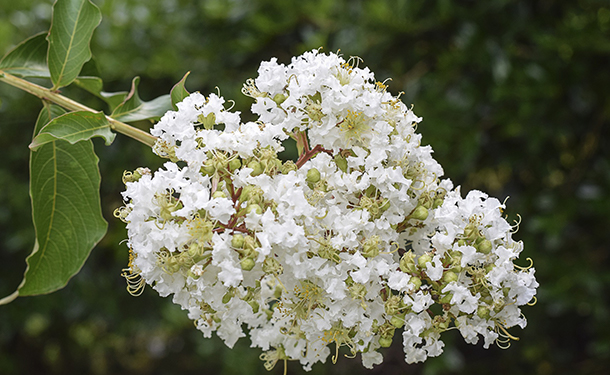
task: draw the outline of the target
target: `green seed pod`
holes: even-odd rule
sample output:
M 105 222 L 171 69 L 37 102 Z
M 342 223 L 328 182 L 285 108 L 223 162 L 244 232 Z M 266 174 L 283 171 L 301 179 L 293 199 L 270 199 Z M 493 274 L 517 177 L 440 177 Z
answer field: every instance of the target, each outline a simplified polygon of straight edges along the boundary
M 417 206 L 416 208 L 410 216 L 410 217 L 414 219 L 423 221 L 424 220 L 428 217 L 428 209 L 422 206 Z
M 231 241 L 231 244 L 233 248 L 239 249 L 243 248 L 244 242 L 244 237 L 242 234 L 236 233 L 238 234 L 234 234 Z
M 239 169 L 241 166 L 241 161 L 240 159 L 236 157 L 229 162 L 229 169 L 232 171 Z
M 399 329 L 403 327 L 405 323 L 405 321 L 404 317 L 394 316 L 393 316 L 390 321 L 393 326 Z
M 250 161 L 247 166 L 253 170 L 251 174 L 251 176 L 257 176 L 263 173 L 264 171 L 263 167 L 262 166 L 258 161 L 254 160 L 252 161 Z
M 448 283 L 459 280 L 458 279 L 458 275 L 455 273 L 451 271 L 446 271 L 443 276 L 443 281 L 446 283 Z
M 308 170 L 306 178 L 306 181 L 313 184 L 319 181 L 321 176 L 320 177 L 320 173 L 316 168 L 312 168 Z
M 379 340 L 379 345 L 382 347 L 386 348 L 391 346 L 392 342 L 392 338 L 390 337 L 380 337 Z
M 255 262 L 252 258 L 244 258 L 240 261 L 240 265 L 243 270 L 248 271 L 252 270 L 254 267 L 256 263 Z
M 492 244 L 490 240 L 485 239 L 478 244 L 477 249 L 480 252 L 484 254 L 488 254 L 491 252 L 492 248 Z

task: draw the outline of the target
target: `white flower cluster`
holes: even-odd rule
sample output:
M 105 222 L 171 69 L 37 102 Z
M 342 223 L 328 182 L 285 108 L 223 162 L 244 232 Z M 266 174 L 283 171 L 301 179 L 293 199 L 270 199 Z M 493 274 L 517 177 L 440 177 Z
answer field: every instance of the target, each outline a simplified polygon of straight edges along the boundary
M 125 205 L 114 213 L 127 223 L 131 256 L 126 275 L 130 292 L 138 294 L 146 283 L 181 306 L 207 338 L 214 332 L 231 348 L 239 338 L 249 335 L 253 347 L 262 348 L 266 368 L 271 369 L 278 360 L 298 360 L 306 370 L 331 356 L 334 363 L 342 346 L 346 346 L 350 357 L 360 353 L 365 368 L 383 362 L 379 349 L 390 346 L 397 331 L 401 332 L 407 363 L 418 362 L 444 351 L 440 333 L 457 328 L 467 342 L 475 344 L 482 335 L 485 347 L 513 338 L 506 329 L 527 324 L 519 308 L 533 299 L 537 288 L 533 267 L 514 266 L 523 246 L 512 239 L 512 228 L 502 216 L 503 204 L 479 191 L 469 192 L 464 200 L 449 180 L 439 180 L 444 170 L 431 156 L 432 148 L 422 145 L 414 126 L 421 120 L 380 82 L 354 58 L 346 62 L 341 56 L 313 51 L 294 58 L 288 67 L 273 60 L 261 64 L 256 80 L 248 80 L 242 92 L 256 100 L 251 109 L 259 117 L 257 122 L 241 123 L 239 114 L 226 109 L 223 97 L 193 93 L 157 123 L 151 133 L 159 138 L 154 152 L 171 160 L 154 173 L 144 167 L 126 175 Z M 289 139 L 296 141 L 299 157 L 297 161 L 280 161 L 278 154 Z

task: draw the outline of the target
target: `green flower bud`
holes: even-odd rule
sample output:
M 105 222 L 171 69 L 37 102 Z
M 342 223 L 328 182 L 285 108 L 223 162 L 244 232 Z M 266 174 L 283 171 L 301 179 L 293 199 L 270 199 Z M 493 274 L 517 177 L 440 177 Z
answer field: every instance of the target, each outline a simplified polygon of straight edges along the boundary
M 248 235 L 244 238 L 244 248 L 250 251 L 253 251 L 257 246 L 256 241 L 252 236 Z
M 194 242 L 189 245 L 189 246 L 187 253 L 190 258 L 194 259 L 201 256 L 202 254 L 202 248 L 198 243 Z
M 216 122 L 215 113 L 211 113 L 204 117 L 201 113 L 198 117 L 198 121 L 203 125 L 206 130 L 211 130 L 215 124 Z
M 410 216 L 410 217 L 414 219 L 423 221 L 424 220 L 428 217 L 428 209 L 422 206 L 417 206 L 416 208 Z
M 490 240 L 485 239 L 478 244 L 477 249 L 480 252 L 484 254 L 488 254 L 491 252 L 492 248 L 492 244 Z
M 239 169 L 241 166 L 241 161 L 240 159 L 236 157 L 229 162 L 229 169 L 232 171 Z
M 413 276 L 413 277 L 410 278 L 409 283 L 413 284 L 414 286 L 414 290 L 416 290 L 416 291 L 421 287 L 422 283 L 421 279 L 418 277 Z
M 257 176 L 263 173 L 264 171 L 263 167 L 262 166 L 258 161 L 254 160 L 252 161 L 250 161 L 247 166 L 253 170 L 251 174 L 251 176 Z
M 234 248 L 239 249 L 243 248 L 244 242 L 244 236 L 241 234 L 238 233 L 234 234 L 231 240 L 231 246 Z
M 422 268 L 426 268 L 426 263 L 430 262 L 432 261 L 432 257 L 427 253 L 425 253 L 418 258 L 418 265 Z
M 287 96 L 285 94 L 279 93 L 275 95 L 274 96 L 272 100 L 278 105 L 281 105 L 287 98 Z
M 201 173 L 205 175 L 212 175 L 214 174 L 216 170 L 213 164 L 213 160 L 211 159 L 209 159 L 205 161 L 204 164 L 201 169 Z
M 172 274 L 179 271 L 180 269 L 180 265 L 179 261 L 176 257 L 172 256 L 167 259 L 167 260 L 165 264 L 165 268 L 167 272 L 167 273 Z
M 248 258 L 244 258 L 240 261 L 240 265 L 243 270 L 248 271 L 252 270 L 253 269 L 255 265 L 255 261 L 251 258 L 247 257 Z
M 414 261 L 415 255 L 412 251 L 407 251 L 402 257 L 400 261 L 399 266 L 402 272 L 408 273 L 412 273 L 416 272 L 416 269 Z
M 220 190 L 216 190 L 212 195 L 212 198 L 226 198 L 227 196 L 224 192 Z
M 313 183 L 311 184 L 318 182 L 320 179 L 320 172 L 315 168 L 310 168 L 307 173 L 306 180 L 308 183 Z
M 287 174 L 291 171 L 297 171 L 298 169 L 297 165 L 291 160 L 288 160 L 282 165 L 280 169 L 282 174 Z
M 458 279 L 458 275 L 455 273 L 451 271 L 446 271 L 443 276 L 443 281 L 446 283 L 448 283 L 459 280 Z
M 393 316 L 390 321 L 393 326 L 399 329 L 403 327 L 405 323 L 405 321 L 404 317 L 394 316 Z
M 257 204 L 249 204 L 246 208 L 246 214 L 251 214 L 249 213 L 254 212 L 257 214 L 262 214 L 262 208 Z
M 438 199 L 435 199 L 432 206 L 433 208 L 437 208 L 441 206 L 443 204 L 444 200 L 442 199 L 436 198 Z
M 490 315 L 490 311 L 487 307 L 483 306 L 478 306 L 477 311 L 477 315 L 482 319 L 489 319 Z
M 379 345 L 382 347 L 386 348 L 391 346 L 392 342 L 392 338 L 390 337 L 380 337 L 379 340 Z

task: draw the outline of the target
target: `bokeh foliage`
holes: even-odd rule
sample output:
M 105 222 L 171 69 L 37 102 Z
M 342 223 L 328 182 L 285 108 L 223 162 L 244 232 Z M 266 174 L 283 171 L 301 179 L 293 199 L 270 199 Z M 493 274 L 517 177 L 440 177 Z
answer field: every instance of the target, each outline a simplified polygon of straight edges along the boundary
M 522 339 L 507 350 L 466 345 L 455 331 L 444 334 L 447 345 L 444 355 L 417 366 L 405 364 L 399 340 L 385 352 L 385 363 L 368 372 L 356 360 L 340 359 L 338 365 L 315 365 L 314 374 L 521 374 L 607 374 L 610 369 L 610 280 L 609 263 L 610 161 L 609 148 L 610 102 L 610 2 L 598 0 L 481 1 L 335 0 L 289 1 L 265 0 L 95 0 L 104 17 L 92 40 L 92 51 L 108 91 L 128 90 L 133 76 L 141 76 L 140 95 L 145 101 L 164 94 L 190 70 L 186 86 L 189 91 L 213 92 L 220 86 L 222 95 L 236 100 L 236 108 L 246 113 L 251 102 L 239 93 L 245 78 L 255 77 L 257 64 L 274 56 L 286 64 L 292 56 L 317 47 L 362 57 L 380 81 L 391 76 L 390 87 L 424 119 L 419 128 L 448 176 L 465 191 L 478 188 L 502 199 L 509 196 L 507 213 L 510 218 L 524 217 L 516 237 L 525 241 L 524 257 L 533 257 L 540 286 L 537 306 L 523 308 L 530 324 L 524 331 L 510 330 Z M 102 205 L 111 229 L 81 271 L 62 291 L 46 296 L 22 298 L 0 309 L 0 374 L 50 373 L 73 374 L 266 374 L 255 350 L 243 338 L 232 351 L 216 339 L 203 339 L 178 308 L 149 289 L 137 299 L 128 295 L 119 271 L 127 264 L 127 248 L 119 243 L 127 236 L 121 222 L 112 218 L 112 210 L 120 205 L 121 171 L 145 165 L 155 169 L 161 162 L 149 150 L 120 135 L 110 148 L 95 141 L 102 173 Z M 24 259 L 33 245 L 28 189 L 28 146 L 40 106 L 38 99 L 4 85 L 0 87 L 0 147 L 3 151 L 0 175 L 0 297 L 15 290 L 25 268 Z M 37 32 L 49 30 L 51 1 L 0 1 L 0 53 Z M 97 98 L 72 89 L 65 92 L 96 108 L 104 107 Z M 303 373 L 299 366 L 288 366 L 291 374 Z M 282 372 L 280 363 L 272 373 Z

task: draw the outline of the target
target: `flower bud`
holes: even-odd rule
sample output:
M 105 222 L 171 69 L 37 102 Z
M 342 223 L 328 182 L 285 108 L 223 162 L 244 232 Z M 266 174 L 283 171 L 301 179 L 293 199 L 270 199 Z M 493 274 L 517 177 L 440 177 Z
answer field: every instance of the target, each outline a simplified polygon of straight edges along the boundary
M 402 257 L 400 261 L 399 266 L 402 272 L 408 273 L 412 273 L 416 272 L 416 269 L 414 261 L 415 255 L 412 251 L 407 251 Z
M 243 248 L 244 242 L 244 237 L 242 234 L 236 233 L 238 234 L 234 234 L 231 240 L 231 246 L 234 248 L 239 249 Z
M 478 244 L 477 249 L 480 252 L 484 254 L 488 254 L 491 252 L 492 248 L 492 244 L 490 240 L 485 239 Z
M 257 176 L 263 173 L 263 171 L 264 171 L 262 166 L 258 161 L 254 160 L 252 161 L 250 161 L 247 166 L 253 170 L 251 173 L 251 176 Z
M 287 97 L 285 94 L 279 93 L 275 95 L 274 96 L 272 100 L 278 105 L 278 106 L 282 104 L 287 98 Z
M 205 130 L 211 130 L 215 124 L 216 122 L 216 118 L 214 113 L 212 112 L 205 116 L 202 114 L 199 115 L 197 119 L 203 126 Z
M 478 306 L 477 311 L 477 315 L 482 319 L 489 319 L 490 315 L 490 311 L 487 307 L 483 306 Z
M 443 204 L 444 200 L 442 199 L 436 198 L 433 203 L 432 208 L 437 208 L 441 206 Z
M 428 209 L 422 206 L 417 206 L 416 208 L 410 216 L 410 217 L 414 219 L 423 221 L 424 220 L 428 217 Z
M 229 169 L 232 171 L 239 169 L 241 167 L 241 163 L 240 159 L 236 157 L 229 162 Z
M 394 316 L 393 316 L 390 321 L 391 324 L 395 327 L 399 329 L 403 327 L 405 323 L 405 321 L 404 317 Z
M 412 284 L 413 284 L 414 288 L 416 291 L 421 287 L 422 283 L 420 278 L 414 276 L 410 278 L 409 283 Z
M 459 280 L 457 274 L 451 271 L 446 271 L 443 276 L 443 281 L 446 283 L 448 283 Z
M 320 179 L 320 173 L 316 168 L 312 168 L 307 171 L 306 181 L 309 183 L 313 183 L 311 184 L 318 182 Z
M 241 260 L 240 263 L 241 268 L 246 271 L 249 271 L 253 269 L 255 265 L 255 261 L 251 258 L 247 257 Z
M 425 268 L 426 267 L 426 263 L 431 262 L 432 260 L 431 256 L 427 253 L 425 253 L 418 258 L 418 264 L 421 268 Z
M 282 174 L 287 174 L 291 171 L 297 171 L 298 169 L 297 165 L 291 160 L 288 160 L 282 165 L 280 169 Z
M 220 190 L 216 190 L 212 195 L 212 198 L 226 198 L 227 196 L 224 192 Z
M 250 214 L 250 213 L 254 212 L 257 214 L 262 214 L 262 208 L 257 204 L 249 204 L 246 208 L 246 214 Z
M 392 342 L 392 338 L 390 337 L 380 337 L 379 340 L 379 345 L 382 347 L 386 348 L 391 346 Z

